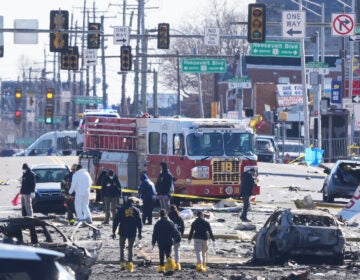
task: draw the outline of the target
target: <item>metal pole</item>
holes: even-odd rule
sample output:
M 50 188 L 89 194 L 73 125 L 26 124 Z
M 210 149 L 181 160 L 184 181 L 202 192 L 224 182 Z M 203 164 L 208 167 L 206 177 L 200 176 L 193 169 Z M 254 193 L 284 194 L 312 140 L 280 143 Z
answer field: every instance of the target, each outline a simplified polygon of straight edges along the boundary
M 304 37 L 300 39 L 301 47 L 301 59 L 302 79 L 303 94 L 304 114 L 304 143 L 305 147 L 309 147 L 310 146 L 309 127 L 309 119 L 308 104 L 307 91 L 306 87 L 305 58 L 305 46 Z M 302 0 L 300 0 L 299 5 L 299 10 L 302 11 Z
M 154 117 L 158 116 L 158 104 L 157 99 L 158 95 L 157 88 L 157 73 L 154 69 L 153 72 L 153 84 L 154 102 L 153 106 L 154 104 Z
M 180 94 L 181 96 L 180 89 L 180 80 L 181 82 L 180 75 L 180 62 L 179 51 L 176 51 L 177 55 L 177 81 L 178 79 L 177 87 L 177 91 L 178 107 L 178 113 L 177 113 L 179 117 L 181 114 L 181 98 Z

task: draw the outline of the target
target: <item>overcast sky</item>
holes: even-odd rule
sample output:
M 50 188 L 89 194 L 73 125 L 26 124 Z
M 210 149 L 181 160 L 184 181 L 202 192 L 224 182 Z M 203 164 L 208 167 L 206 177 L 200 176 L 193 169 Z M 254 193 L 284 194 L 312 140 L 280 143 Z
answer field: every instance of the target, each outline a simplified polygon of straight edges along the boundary
M 82 27 L 82 13 L 84 5 L 84 0 L 10 0 L 3 4 L 0 10 L 0 15 L 3 16 L 3 28 L 14 28 L 14 19 L 37 19 L 39 22 L 39 29 L 49 29 L 50 10 L 63 10 L 67 10 L 74 15 L 74 19 L 78 21 L 78 25 Z M 39 33 L 38 38 L 38 44 L 34 45 L 13 44 L 14 38 L 13 33 L 6 32 L 4 35 L 4 57 L 0 58 L 0 76 L 3 81 L 8 80 L 16 80 L 19 76 L 22 80 L 22 72 L 20 68 L 22 57 L 24 57 L 31 62 L 30 66 L 34 69 L 33 78 L 41 74 L 34 72 L 43 68 L 44 58 L 44 51 L 48 62 L 52 60 L 53 53 L 49 52 L 49 35 L 46 33 Z M 198 19 L 203 17 L 198 15 L 205 15 L 213 0 L 147 0 L 145 6 L 145 28 L 156 28 L 158 23 L 163 22 L 170 23 L 170 30 L 179 26 L 184 22 L 190 22 L 195 24 Z M 112 30 L 111 26 L 122 26 L 122 6 L 123 0 L 98 0 L 95 4 L 97 16 L 104 15 L 105 19 L 105 34 L 112 34 Z M 117 73 L 120 67 L 119 59 L 112 59 L 106 63 L 109 101 L 112 103 L 118 103 L 120 99 L 120 77 Z M 228 6 L 240 11 L 247 12 L 247 4 L 252 0 L 228 0 Z M 108 40 L 106 55 L 119 55 L 120 45 L 112 45 L 112 40 Z M 125 0 L 128 6 L 137 6 L 137 0 Z M 85 0 L 87 8 L 92 8 L 94 0 Z M 67 77 L 67 71 L 62 70 L 61 74 L 63 78 Z M 51 70 L 53 66 L 49 62 L 47 71 Z M 136 28 L 136 17 L 133 18 L 134 22 L 133 27 Z M 98 61 L 98 73 L 101 69 L 100 64 Z M 128 92 L 131 97 L 133 92 Z M 149 85 L 150 90 L 153 85 Z M 100 22 L 99 18 L 96 22 Z M 129 45 L 133 45 L 132 41 Z M 26 74 L 28 77 L 28 70 Z

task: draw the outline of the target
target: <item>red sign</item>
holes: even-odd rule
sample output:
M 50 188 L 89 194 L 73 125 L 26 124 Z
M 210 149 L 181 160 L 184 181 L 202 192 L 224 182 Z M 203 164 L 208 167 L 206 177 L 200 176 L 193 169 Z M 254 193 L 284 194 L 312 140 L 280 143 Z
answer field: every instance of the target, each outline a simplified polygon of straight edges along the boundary
M 349 97 L 357 95 L 360 95 L 360 80 L 353 80 L 352 93 L 352 95 L 349 95 L 349 80 L 346 80 L 345 83 L 345 96 L 342 97 Z

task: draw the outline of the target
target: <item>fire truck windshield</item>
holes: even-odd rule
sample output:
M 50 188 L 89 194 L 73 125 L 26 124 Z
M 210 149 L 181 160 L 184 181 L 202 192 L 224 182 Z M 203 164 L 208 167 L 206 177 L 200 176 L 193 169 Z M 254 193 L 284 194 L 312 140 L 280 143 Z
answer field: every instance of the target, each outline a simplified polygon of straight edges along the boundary
M 249 133 L 220 133 L 212 132 L 210 133 L 192 133 L 188 135 L 186 139 L 187 151 L 189 156 L 223 156 L 224 154 L 227 156 L 254 155 L 254 139 L 253 134 Z

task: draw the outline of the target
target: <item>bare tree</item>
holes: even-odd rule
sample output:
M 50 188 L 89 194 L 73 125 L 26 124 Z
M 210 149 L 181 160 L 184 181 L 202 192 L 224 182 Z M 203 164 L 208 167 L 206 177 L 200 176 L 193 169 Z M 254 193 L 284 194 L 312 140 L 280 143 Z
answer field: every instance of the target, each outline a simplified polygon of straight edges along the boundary
M 215 27 L 220 28 L 220 35 L 241 35 L 245 34 L 246 30 L 244 26 L 233 24 L 234 22 L 245 21 L 245 14 L 237 14 L 234 9 L 227 7 L 227 0 L 219 1 L 213 0 L 212 4 L 203 16 L 202 23 L 196 25 L 189 23 L 185 25 L 181 26 L 180 30 L 171 30 L 174 34 L 179 33 L 187 36 L 172 38 L 170 53 L 177 53 L 179 57 L 189 57 L 193 55 L 202 56 L 213 56 L 226 57 L 229 68 L 233 68 L 235 61 L 235 55 L 238 51 L 245 53 L 248 45 L 247 40 L 235 39 L 220 39 L 220 46 L 214 47 L 204 46 L 203 39 L 196 36 L 191 37 L 190 35 L 203 35 L 206 27 Z M 168 88 L 176 90 L 179 82 L 180 84 L 180 91 L 184 96 L 193 96 L 187 100 L 190 104 L 185 107 L 189 110 L 182 109 L 182 113 L 190 117 L 200 117 L 200 110 L 198 109 L 199 99 L 199 95 L 194 95 L 198 90 L 199 83 L 196 74 L 188 74 L 180 73 L 180 79 L 178 78 L 177 65 L 177 57 L 170 57 L 163 60 L 160 68 L 161 78 L 160 83 Z M 205 117 L 210 117 L 210 103 L 213 101 L 218 101 L 218 97 L 216 93 L 216 74 L 201 74 L 201 84 L 203 99 Z M 197 106 L 197 108 L 192 107 L 192 105 Z

